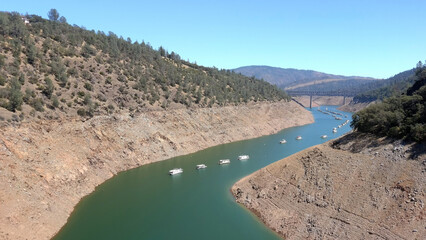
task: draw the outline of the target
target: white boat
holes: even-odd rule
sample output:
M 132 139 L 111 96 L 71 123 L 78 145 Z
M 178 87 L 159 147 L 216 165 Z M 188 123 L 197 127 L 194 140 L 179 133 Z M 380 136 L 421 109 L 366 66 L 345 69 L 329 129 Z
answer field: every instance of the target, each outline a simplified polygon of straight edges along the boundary
M 248 160 L 249 159 L 249 155 L 242 155 L 237 158 L 240 160 Z
M 321 138 L 323 139 L 327 138 L 327 135 L 322 135 Z
M 203 169 L 207 167 L 205 164 L 198 164 L 200 165 L 196 165 L 196 169 L 198 170 L 199 169 Z
M 337 133 L 337 129 L 333 129 L 332 133 L 333 131 L 333 133 Z
M 183 169 L 181 168 L 176 168 L 169 171 L 170 176 L 171 175 L 179 174 L 183 172 Z
M 230 160 L 228 159 L 221 159 L 223 160 L 219 160 L 219 164 L 221 165 L 225 164 L 229 164 L 230 162 Z
M 302 140 L 302 137 L 301 136 L 297 136 L 296 139 L 297 140 Z
M 280 144 L 285 144 L 287 141 L 284 139 L 283 138 L 280 142 Z

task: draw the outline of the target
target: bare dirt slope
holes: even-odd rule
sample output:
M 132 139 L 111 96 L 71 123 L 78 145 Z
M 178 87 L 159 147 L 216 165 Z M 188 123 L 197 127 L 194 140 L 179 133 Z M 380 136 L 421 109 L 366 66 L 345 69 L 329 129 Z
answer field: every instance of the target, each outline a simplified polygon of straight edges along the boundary
M 349 102 L 349 103 L 338 108 L 340 110 L 350 112 L 356 112 L 364 108 L 365 108 L 370 105 L 375 103 L 377 101 L 371 102 L 365 102 L 356 103 L 352 101 Z
M 426 213 L 424 204 L 426 200 L 426 155 L 418 152 L 418 146 L 404 145 L 399 142 L 392 142 L 363 135 L 357 136 L 349 135 L 339 140 L 312 147 L 268 166 L 242 179 L 231 188 L 237 201 L 256 213 L 265 224 L 285 238 L 292 239 L 423 239 L 426 235 Z
M 93 191 L 95 187 L 118 172 L 150 163 L 193 152 L 216 145 L 274 133 L 284 128 L 311 123 L 314 119 L 310 113 L 293 102 L 278 102 L 276 103 L 262 103 L 235 107 L 188 109 L 181 109 L 165 111 L 155 111 L 143 113 L 133 118 L 123 115 L 95 117 L 84 122 L 77 120 L 61 120 L 24 123 L 17 127 L 10 126 L 1 128 L 0 135 L 0 239 L 47 239 L 53 236 L 65 223 L 73 208 L 82 197 Z

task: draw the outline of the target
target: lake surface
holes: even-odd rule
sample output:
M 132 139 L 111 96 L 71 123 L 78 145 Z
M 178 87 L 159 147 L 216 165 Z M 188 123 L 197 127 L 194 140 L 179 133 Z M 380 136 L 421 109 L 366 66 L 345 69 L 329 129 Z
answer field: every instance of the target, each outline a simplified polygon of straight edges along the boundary
M 316 123 L 304 126 L 286 129 L 276 134 L 248 140 L 216 146 L 191 154 L 147 165 L 121 173 L 97 187 L 93 193 L 82 199 L 73 212 L 67 223 L 54 238 L 55 240 L 70 239 L 148 239 L 152 240 L 171 239 L 183 239 L 187 240 L 196 239 L 228 240 L 243 239 L 280 239 L 278 235 L 267 228 L 250 212 L 236 203 L 230 192 L 231 186 L 241 178 L 263 167 L 283 158 L 307 148 L 340 136 L 351 130 L 349 124 L 338 129 L 337 133 L 332 134 L 332 129 L 342 123 L 347 119 L 351 120 L 351 114 L 336 110 L 334 106 L 322 106 L 321 108 L 343 113 L 348 117 L 341 120 L 335 120 L 332 116 L 321 113 L 316 108 L 312 110 Z M 179 167 L 184 169 L 182 174 L 172 176 L 168 175 L 168 170 Z M 218 160 L 227 158 L 231 159 L 231 163 L 227 165 L 218 165 Z M 251 159 L 244 161 L 237 160 L 238 155 L 249 154 Z M 195 165 L 205 163 L 207 168 L 195 171 Z M 287 144 L 278 144 L 282 138 L 287 140 Z M 319 137 L 325 134 L 329 137 L 326 140 Z M 294 139 L 300 135 L 302 140 Z

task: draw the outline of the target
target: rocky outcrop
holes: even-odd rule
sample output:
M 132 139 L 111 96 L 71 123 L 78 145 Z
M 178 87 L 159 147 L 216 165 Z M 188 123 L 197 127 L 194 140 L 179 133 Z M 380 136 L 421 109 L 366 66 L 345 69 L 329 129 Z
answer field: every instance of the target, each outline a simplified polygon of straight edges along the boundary
M 423 150 L 417 154 L 414 145 L 405 145 L 400 142 L 386 142 L 364 135 L 355 137 L 349 137 L 315 146 L 272 164 L 242 179 L 231 188 L 237 201 L 256 213 L 265 224 L 286 239 L 423 239 L 426 234 L 425 224 L 426 178 L 426 157 Z
M 17 127 L 10 126 L 1 128 L 0 136 L 0 239 L 47 239 L 53 236 L 65 223 L 73 208 L 82 197 L 93 191 L 95 187 L 119 172 L 146 164 L 193 152 L 216 145 L 275 133 L 284 128 L 311 123 L 314 119 L 310 113 L 293 102 L 278 102 L 276 103 L 262 103 L 231 107 L 216 108 L 182 109 L 146 112 L 134 117 L 124 116 L 98 116 L 84 122 L 77 120 L 45 121 L 24 123 Z

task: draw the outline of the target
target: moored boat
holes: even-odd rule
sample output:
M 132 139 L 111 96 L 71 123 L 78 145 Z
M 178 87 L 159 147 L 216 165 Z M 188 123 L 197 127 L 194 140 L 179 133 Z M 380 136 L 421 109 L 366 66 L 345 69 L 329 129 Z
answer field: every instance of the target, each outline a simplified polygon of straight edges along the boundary
M 203 169 L 207 167 L 205 164 L 198 164 L 200 165 L 196 165 L 196 169 L 198 170 L 199 169 Z
M 171 175 L 179 174 L 183 172 L 183 169 L 181 168 L 176 168 L 169 171 L 170 176 Z
M 221 159 L 223 160 L 219 160 L 219 164 L 221 165 L 225 164 L 229 164 L 230 162 L 230 160 L 228 159 Z
M 321 138 L 323 139 L 327 138 L 327 135 L 322 135 Z
M 238 158 L 238 160 L 248 160 L 249 159 L 249 155 L 240 155 Z
M 302 137 L 301 136 L 297 136 L 296 139 L 297 140 L 302 140 Z
M 283 138 L 280 142 L 280 144 L 285 144 L 287 141 L 284 139 Z

